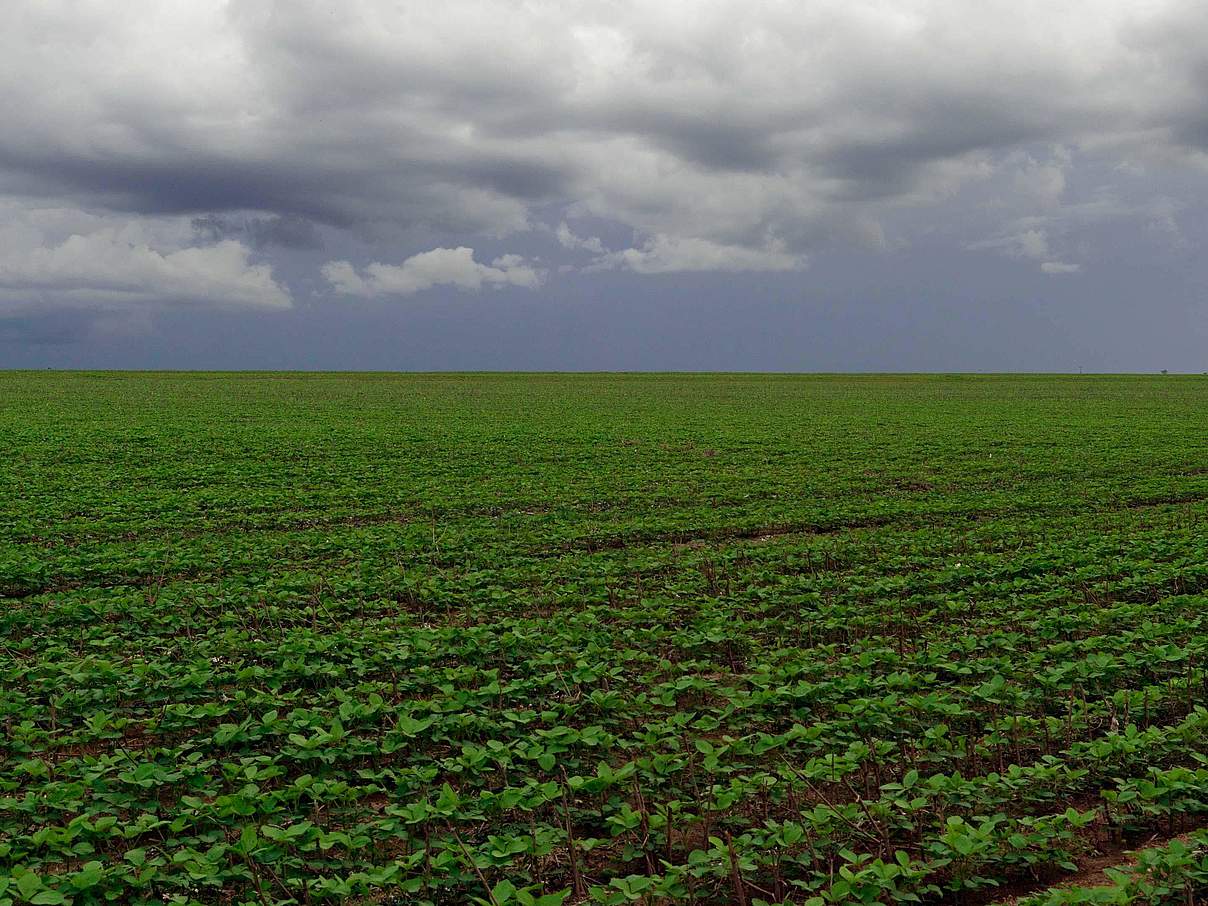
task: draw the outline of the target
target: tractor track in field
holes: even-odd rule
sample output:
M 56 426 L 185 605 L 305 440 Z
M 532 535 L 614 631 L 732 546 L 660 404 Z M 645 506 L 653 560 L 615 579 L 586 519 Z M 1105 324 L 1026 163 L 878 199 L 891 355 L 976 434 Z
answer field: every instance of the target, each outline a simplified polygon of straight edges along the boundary
M 1077 860 L 1077 871 L 1034 882 L 1020 882 L 995 890 L 984 899 L 971 898 L 963 901 L 971 906 L 1015 906 L 1022 900 L 1049 890 L 1104 887 L 1113 884 L 1108 870 L 1126 870 L 1137 865 L 1137 853 L 1144 850 L 1164 847 L 1176 840 L 1186 842 L 1191 834 L 1208 826 L 1201 816 L 1188 816 L 1179 822 L 1179 827 L 1173 831 L 1160 831 L 1139 834 L 1130 839 L 1096 846 L 1096 853 Z
M 807 521 L 699 530 L 688 529 L 575 538 L 534 550 L 523 550 L 516 552 L 525 559 L 552 559 L 575 553 L 589 554 L 668 544 L 686 547 L 741 541 L 760 543 L 791 536 L 816 537 L 838 536 L 847 532 L 890 527 L 919 528 L 944 522 L 979 522 L 989 519 L 1023 515 L 1043 516 L 1070 512 L 1045 505 L 1013 511 L 991 510 L 947 513 L 940 511 L 871 516 L 830 523 Z M 37 585 L 0 578 L 0 599 L 19 600 L 89 588 L 147 587 L 185 581 L 216 579 L 235 574 L 239 570 L 196 568 L 166 572 L 138 572 L 115 576 L 79 577 L 59 576 Z M 1089 507 L 1075 514 L 1083 517 L 1123 511 L 1133 512 L 1208 501 L 1208 496 L 1176 496 L 1103 507 Z M 276 529 L 282 533 L 300 528 L 321 528 L 327 526 L 384 524 L 392 522 L 417 524 L 421 521 L 396 512 L 301 524 Z M 451 566 L 463 563 L 462 559 L 448 555 L 439 559 L 440 565 Z M 328 565 L 339 561 L 320 558 L 318 562 Z M 250 531 L 271 531 L 257 528 Z

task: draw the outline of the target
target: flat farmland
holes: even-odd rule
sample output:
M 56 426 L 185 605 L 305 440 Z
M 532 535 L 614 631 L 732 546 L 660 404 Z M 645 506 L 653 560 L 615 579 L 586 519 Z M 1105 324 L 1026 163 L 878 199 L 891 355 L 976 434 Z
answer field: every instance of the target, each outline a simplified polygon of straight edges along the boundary
M 1197 902 L 1208 882 L 1208 376 L 927 376 L 8 373 L 0 386 L 0 903 L 131 903 L 736 904 Z

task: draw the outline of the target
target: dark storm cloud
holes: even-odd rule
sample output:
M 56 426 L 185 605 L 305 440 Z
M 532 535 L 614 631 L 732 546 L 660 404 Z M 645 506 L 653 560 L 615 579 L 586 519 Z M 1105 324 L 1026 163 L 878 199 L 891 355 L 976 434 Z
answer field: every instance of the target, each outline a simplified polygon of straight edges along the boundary
M 261 250 L 275 246 L 299 250 L 318 250 L 324 245 L 314 222 L 297 215 L 273 216 L 266 217 L 221 215 L 213 213 L 193 218 L 191 223 L 194 230 L 204 241 L 217 242 L 227 239 L 246 240 L 254 249 Z
M 316 174 L 292 172 L 275 164 L 199 157 L 182 150 L 169 157 L 101 159 L 74 153 L 58 153 L 52 148 L 44 154 L 0 149 L 0 169 L 5 172 L 4 184 L 16 195 L 22 188 L 38 194 L 51 194 L 119 212 L 157 215 L 191 213 L 209 209 L 224 210 L 251 209 L 281 211 L 347 223 L 347 217 L 331 202 L 341 194 L 342 185 L 324 186 Z
M 0 344 L 17 344 L 39 346 L 61 346 L 77 343 L 86 338 L 90 331 L 90 323 L 96 316 L 87 310 L 56 309 L 19 315 L 0 316 Z
M 324 167 L 320 160 L 263 162 L 196 156 L 184 151 L 160 158 L 96 159 L 73 154 L 35 154 L 0 150 L 0 172 L 10 192 L 30 191 L 72 198 L 120 212 L 158 215 L 218 211 L 253 210 L 278 212 L 278 218 L 262 218 L 266 224 L 288 222 L 287 232 L 303 220 L 314 220 L 345 228 L 362 219 L 381 218 L 406 222 L 418 221 L 447 230 L 474 230 L 485 223 L 465 206 L 448 206 L 444 193 L 455 195 L 459 188 L 525 202 L 547 201 L 565 190 L 565 176 L 555 168 L 517 159 L 476 157 L 468 154 L 461 159 L 409 161 L 391 156 L 360 160 L 357 168 Z M 406 170 L 407 179 L 389 179 L 391 170 Z
M 97 28 L 113 45 L 91 43 L 80 61 L 81 23 L 30 12 L 8 31 L 14 47 L 34 21 L 44 41 L 16 49 L 16 60 L 66 63 L 78 85 L 65 104 L 46 83 L 36 125 L 8 130 L 0 141 L 0 167 L 118 210 L 151 213 L 249 210 L 296 215 L 345 226 L 361 221 L 390 221 L 452 233 L 523 228 L 531 205 L 574 202 L 647 233 L 749 245 L 771 232 L 803 237 L 849 216 L 835 204 L 854 199 L 892 204 L 932 192 L 935 166 L 1040 142 L 1131 143 L 1137 134 L 1169 123 L 1185 145 L 1202 141 L 1197 99 L 1177 89 L 1195 82 L 1207 56 L 1190 43 L 1167 62 L 1160 42 L 1203 19 L 1191 4 L 1167 2 L 1140 19 L 1129 4 L 1037 4 L 912 2 L 885 9 L 875 4 L 814 2 L 795 9 L 771 4 L 622 5 L 603 14 L 592 4 L 509 5 L 492 2 L 391 5 L 366 1 L 338 9 L 316 3 L 162 5 L 139 30 L 146 9 L 95 13 Z M 114 78 L 117 60 L 141 53 L 149 58 L 127 78 Z M 754 178 L 728 200 L 734 170 Z M 173 33 L 196 42 L 171 60 Z

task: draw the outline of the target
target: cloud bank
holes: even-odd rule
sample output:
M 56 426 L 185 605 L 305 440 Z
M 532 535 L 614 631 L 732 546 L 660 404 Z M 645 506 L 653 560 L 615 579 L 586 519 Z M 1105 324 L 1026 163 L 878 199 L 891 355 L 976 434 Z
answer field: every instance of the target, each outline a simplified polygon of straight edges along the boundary
M 272 271 L 274 254 L 320 252 L 326 235 L 350 249 L 309 259 L 335 293 L 357 296 L 406 295 L 432 287 L 541 286 L 537 268 L 505 257 L 481 265 L 469 248 L 522 240 L 530 258 L 543 237 L 568 268 L 639 273 L 797 271 L 827 248 L 902 249 L 920 236 L 951 231 L 953 253 L 1005 255 L 1048 273 L 1075 273 L 1100 252 L 1078 238 L 1090 225 L 1119 221 L 1155 223 L 1156 198 L 1208 174 L 1208 6 L 1189 0 L 1074 0 L 1060 5 L 1032 0 L 865 0 L 642 2 L 451 0 L 441 3 L 177 0 L 62 3 L 16 0 L 0 35 L 0 195 L 12 205 L 54 206 L 86 217 L 172 222 L 176 246 L 141 245 L 107 229 L 65 237 L 2 265 L 2 286 L 50 300 L 168 298 L 283 309 L 290 297 Z M 1167 210 L 1163 236 L 1183 235 L 1178 211 Z

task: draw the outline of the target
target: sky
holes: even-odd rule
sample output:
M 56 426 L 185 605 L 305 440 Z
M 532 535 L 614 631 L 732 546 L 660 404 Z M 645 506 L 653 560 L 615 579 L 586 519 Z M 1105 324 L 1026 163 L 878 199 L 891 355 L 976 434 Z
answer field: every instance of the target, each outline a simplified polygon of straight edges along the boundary
M 0 51 L 0 367 L 447 370 L 1003 371 L 1208 371 L 1208 5 L 1200 0 L 694 0 L 339 0 L 8 0 Z

